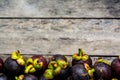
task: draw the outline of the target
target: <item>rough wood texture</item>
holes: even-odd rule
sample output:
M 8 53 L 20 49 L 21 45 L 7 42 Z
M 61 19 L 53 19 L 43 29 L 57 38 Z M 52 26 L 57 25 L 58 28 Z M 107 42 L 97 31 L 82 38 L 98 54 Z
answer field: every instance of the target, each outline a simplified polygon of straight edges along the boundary
M 120 19 L 120 0 L 0 0 L 0 17 L 25 17 L 23 16 L 28 17 L 78 17 L 76 18 L 85 17 L 108 17 L 117 18 L 119 17 Z
M 115 55 L 119 54 L 120 48 L 120 20 L 106 19 L 82 19 L 37 19 L 0 19 L 0 53 L 3 54 L 9 54 L 13 51 L 19 49 L 21 50 L 22 54 L 57 54 L 55 53 L 62 54 L 72 54 L 77 51 L 78 48 L 83 48 L 86 52 L 87 53 L 93 55 L 100 54 L 104 55 L 115 54 Z

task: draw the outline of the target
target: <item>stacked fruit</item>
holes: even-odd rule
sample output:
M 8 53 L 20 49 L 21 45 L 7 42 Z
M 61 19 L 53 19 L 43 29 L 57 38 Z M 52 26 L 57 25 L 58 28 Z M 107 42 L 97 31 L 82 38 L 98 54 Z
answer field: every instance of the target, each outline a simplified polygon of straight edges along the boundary
M 21 55 L 19 50 L 12 52 L 12 53 L 4 62 L 0 57 L 0 80 L 120 80 L 120 57 L 118 57 L 111 62 L 111 63 L 107 60 L 100 58 L 98 58 L 93 64 L 91 57 L 85 53 L 82 49 L 80 49 L 77 51 L 79 52 L 72 55 L 72 63 L 71 65 L 66 56 L 58 54 L 54 55 L 48 59 L 41 55 L 34 55 L 31 57 L 26 58 Z

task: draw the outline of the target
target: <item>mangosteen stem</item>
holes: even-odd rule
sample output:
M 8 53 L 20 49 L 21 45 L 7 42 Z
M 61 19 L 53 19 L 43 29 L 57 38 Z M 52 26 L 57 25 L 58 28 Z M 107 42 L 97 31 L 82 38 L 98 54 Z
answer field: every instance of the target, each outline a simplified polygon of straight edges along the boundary
M 82 49 L 78 49 L 78 54 L 79 56 L 83 56 L 83 54 Z
M 19 50 L 12 52 L 11 57 L 11 58 L 16 60 L 17 59 L 21 56 L 20 53 L 20 51 Z

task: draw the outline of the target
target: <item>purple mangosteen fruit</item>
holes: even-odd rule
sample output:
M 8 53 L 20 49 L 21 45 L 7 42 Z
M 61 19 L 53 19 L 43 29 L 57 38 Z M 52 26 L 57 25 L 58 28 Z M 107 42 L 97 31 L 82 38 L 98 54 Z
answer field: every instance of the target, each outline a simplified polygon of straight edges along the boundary
M 92 80 L 93 78 L 93 74 L 95 70 L 91 68 L 90 67 L 89 65 L 85 63 L 86 64 L 77 64 L 72 66 L 71 71 L 72 80 Z
M 23 57 L 23 56 L 20 55 L 20 51 L 18 50 L 14 52 L 12 52 L 11 56 L 6 59 L 4 63 L 4 70 L 7 75 L 11 76 L 18 75 L 24 72 L 23 69 L 24 71 L 25 61 Z
M 10 78 L 5 75 L 6 74 L 0 73 L 0 80 L 10 80 Z
M 80 50 L 79 48 L 78 53 L 73 54 L 72 57 L 72 65 L 78 64 L 82 64 L 87 63 L 91 68 L 92 66 L 92 60 L 81 48 Z
M 110 64 L 110 62 L 104 59 L 101 59 L 101 58 L 97 60 L 94 65 L 95 72 L 94 73 L 94 80 L 111 80 L 112 78 L 112 72 Z
M 37 73 L 38 75 L 39 72 L 43 72 L 47 67 L 48 63 L 46 59 L 44 59 L 46 58 L 41 55 L 35 55 L 31 57 L 26 60 L 25 71 L 26 74 L 31 73 Z
M 111 62 L 111 65 L 112 69 L 116 76 L 120 79 L 120 56 L 116 58 Z
M 4 64 L 2 58 L 0 58 L 0 72 L 4 71 L 3 70 Z

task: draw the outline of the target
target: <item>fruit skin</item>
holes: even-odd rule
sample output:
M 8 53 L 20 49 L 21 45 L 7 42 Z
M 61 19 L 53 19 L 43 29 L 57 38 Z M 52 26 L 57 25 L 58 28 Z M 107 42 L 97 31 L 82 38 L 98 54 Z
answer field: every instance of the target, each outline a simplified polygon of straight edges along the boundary
M 55 55 L 54 54 L 50 61 L 53 60 L 51 61 L 63 60 L 67 62 L 67 59 L 64 55 L 58 54 Z
M 69 64 L 66 64 L 66 68 L 61 68 L 60 72 L 57 76 L 56 75 L 54 79 L 57 80 L 66 80 L 66 78 L 70 76 L 70 71 L 71 73 Z M 55 54 L 57 55 L 53 55 L 53 58 L 52 56 L 51 61 L 60 61 L 61 60 L 62 61 L 66 61 L 64 62 L 69 63 L 66 57 L 66 56 L 59 54 Z M 61 64 L 62 63 L 60 63 L 60 64 Z M 58 63 L 59 63 L 59 62 L 58 62 Z
M 2 59 L 0 57 L 0 72 L 4 71 L 3 70 L 4 64 Z
M 5 61 L 4 65 L 5 71 L 6 74 L 10 76 L 18 75 L 22 73 L 24 69 L 24 66 L 19 65 L 16 61 L 16 60 L 11 59 L 11 57 L 8 57 Z
M 89 80 L 89 76 L 86 69 L 85 69 L 84 65 L 80 64 L 75 64 L 77 65 L 73 65 L 71 69 L 71 72 L 72 80 Z
M 39 79 L 35 76 L 30 74 L 26 75 L 25 75 L 23 79 L 24 80 L 37 80 Z
M 39 78 L 39 80 L 55 80 L 53 79 L 47 79 L 41 74 Z
M 94 76 L 94 80 L 100 80 L 98 79 L 103 80 L 111 80 L 112 76 L 111 66 L 105 63 L 101 62 L 98 62 L 94 64 L 94 70 L 95 68 Z
M 88 60 L 85 61 L 81 60 L 78 61 L 74 59 L 72 61 L 72 65 L 80 64 L 84 64 L 85 63 L 89 65 L 91 68 L 92 66 L 92 60 L 89 56 Z
M 117 77 L 118 78 L 120 79 L 120 61 L 119 57 L 117 58 L 116 58 L 111 62 L 111 66 L 113 71 Z
M 10 80 L 5 74 L 1 73 L 0 74 L 0 80 Z

